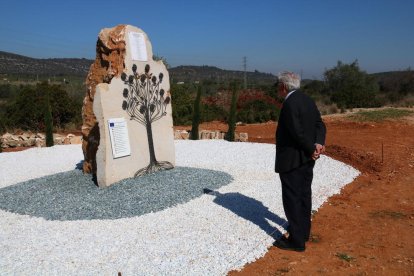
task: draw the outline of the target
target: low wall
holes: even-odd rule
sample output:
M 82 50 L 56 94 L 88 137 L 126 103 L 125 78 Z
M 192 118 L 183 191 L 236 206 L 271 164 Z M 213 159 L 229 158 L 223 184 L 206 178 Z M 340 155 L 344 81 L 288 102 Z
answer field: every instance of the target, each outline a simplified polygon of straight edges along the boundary
M 45 138 L 45 134 L 41 133 L 37 133 L 25 132 L 27 133 L 17 134 L 6 133 L 0 136 L 1 148 L 25 147 L 44 147 L 46 144 Z M 53 134 L 54 142 L 55 145 L 78 144 L 82 144 L 82 136 L 77 136 L 73 134 L 64 135 L 58 134 Z M 218 130 L 214 131 L 203 130 L 199 132 L 199 136 L 200 140 L 209 139 L 224 139 L 225 134 L 226 133 Z M 174 130 L 174 139 L 178 140 L 183 139 L 189 139 L 190 135 L 190 132 L 185 130 Z M 248 133 L 239 133 L 235 132 L 235 141 L 242 142 L 248 142 Z
M 199 132 L 199 138 L 200 140 L 211 139 L 224 139 L 224 137 L 226 133 L 218 130 L 213 131 L 203 130 Z M 183 139 L 189 139 L 190 135 L 190 132 L 185 130 L 175 130 L 174 135 L 174 139 L 178 140 Z M 235 141 L 242 142 L 248 142 L 248 133 L 237 133 L 236 131 L 235 136 Z
M 46 141 L 45 134 L 41 133 L 36 133 L 26 132 L 28 133 L 17 134 L 13 134 L 7 133 L 3 134 L 0 138 L 1 146 L 2 148 L 25 147 L 32 147 L 34 146 L 39 147 L 43 147 L 46 145 Z M 82 143 L 82 136 L 77 136 L 73 134 L 63 135 L 57 134 L 53 134 L 54 143 L 55 145 L 74 144 L 78 144 Z

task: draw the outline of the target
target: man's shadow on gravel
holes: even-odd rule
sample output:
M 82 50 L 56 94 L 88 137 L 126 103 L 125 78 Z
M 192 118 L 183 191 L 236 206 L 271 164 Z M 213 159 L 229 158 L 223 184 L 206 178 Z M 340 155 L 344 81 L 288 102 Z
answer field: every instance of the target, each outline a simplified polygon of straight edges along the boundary
M 269 211 L 268 207 L 264 206 L 263 203 L 253 198 L 244 195 L 240 193 L 227 193 L 223 194 L 213 190 L 209 189 L 204 189 L 204 193 L 211 195 L 216 197 L 213 202 L 231 211 L 237 215 L 245 219 L 250 221 L 258 226 L 269 235 L 276 239 L 280 237 L 282 234 L 280 231 L 269 223 L 268 220 L 272 221 L 287 230 L 287 221 L 275 214 Z

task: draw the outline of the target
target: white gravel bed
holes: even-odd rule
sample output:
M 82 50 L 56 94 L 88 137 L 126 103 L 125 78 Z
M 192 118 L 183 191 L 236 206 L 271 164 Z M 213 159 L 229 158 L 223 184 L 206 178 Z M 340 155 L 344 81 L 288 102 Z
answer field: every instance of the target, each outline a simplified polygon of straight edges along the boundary
M 279 177 L 274 171 L 275 146 L 268 144 L 244 143 L 232 143 L 218 140 L 184 141 L 175 141 L 176 151 L 176 165 L 221 171 L 230 174 L 234 180 L 211 194 L 205 194 L 186 203 L 157 212 L 134 217 L 109 220 L 91 220 L 57 221 L 17 214 L 0 210 L 0 275 L 115 275 L 120 272 L 124 275 L 224 275 L 231 270 L 238 269 L 264 255 L 275 239 L 270 235 L 276 227 L 283 232 L 284 218 Z M 0 154 L 0 189 L 30 179 L 75 169 L 83 158 L 81 144 L 28 150 L 20 152 Z M 349 166 L 322 155 L 315 165 L 313 187 L 313 209 L 317 210 L 331 195 L 339 193 L 340 189 L 357 177 L 360 172 Z

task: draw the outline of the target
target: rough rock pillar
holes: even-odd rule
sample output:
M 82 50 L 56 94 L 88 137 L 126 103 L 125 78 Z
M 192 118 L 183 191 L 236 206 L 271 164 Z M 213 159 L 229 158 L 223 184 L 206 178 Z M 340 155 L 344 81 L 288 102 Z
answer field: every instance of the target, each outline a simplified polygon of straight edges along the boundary
M 126 25 L 119 25 L 115 27 L 103 29 L 99 34 L 96 46 L 96 57 L 95 61 L 91 66 L 86 81 L 87 91 L 83 103 L 82 113 L 83 123 L 82 127 L 83 141 L 82 146 L 84 157 L 83 169 L 84 173 L 96 173 L 96 154 L 100 139 L 99 127 L 93 111 L 93 102 L 96 90 L 96 86 L 100 83 L 110 83 L 113 77 L 121 75 L 125 68 L 124 57 L 126 52 L 125 33 Z

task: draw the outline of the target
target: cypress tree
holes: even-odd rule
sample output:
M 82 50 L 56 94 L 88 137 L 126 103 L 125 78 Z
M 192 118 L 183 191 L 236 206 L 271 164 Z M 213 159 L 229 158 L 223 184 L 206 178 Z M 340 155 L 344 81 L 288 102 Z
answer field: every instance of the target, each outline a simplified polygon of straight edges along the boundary
M 200 106 L 202 90 L 201 84 L 197 86 L 197 91 L 196 98 L 194 102 L 193 115 L 192 122 L 191 137 L 189 137 L 193 140 L 198 140 L 199 138 L 199 133 L 200 113 Z
M 233 141 L 235 140 L 235 136 L 236 116 L 237 106 L 238 90 L 238 86 L 237 82 L 232 82 L 234 83 L 231 83 L 232 96 L 230 112 L 228 120 L 228 130 L 225 136 L 225 140 L 229 141 Z
M 51 110 L 49 94 L 49 91 L 46 92 L 45 111 L 45 122 L 46 142 L 46 146 L 49 147 L 54 146 L 53 135 L 53 122 Z

